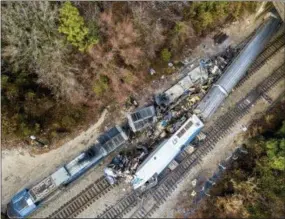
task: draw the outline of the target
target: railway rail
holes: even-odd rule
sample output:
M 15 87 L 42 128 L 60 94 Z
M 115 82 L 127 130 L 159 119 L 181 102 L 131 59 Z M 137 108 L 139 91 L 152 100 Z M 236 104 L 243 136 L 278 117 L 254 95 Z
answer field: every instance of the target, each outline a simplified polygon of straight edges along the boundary
M 61 206 L 54 212 L 47 217 L 48 218 L 71 218 L 75 217 L 87 208 L 94 202 L 110 191 L 117 186 L 118 186 L 120 181 L 115 184 L 111 185 L 108 182 L 105 177 L 106 176 L 102 176 L 96 181 L 92 184 L 87 187 L 83 190 L 77 195 Z M 157 142 L 153 140 L 149 143 L 149 147 L 150 147 L 154 146 Z
M 71 218 L 75 217 L 84 210 L 90 206 L 93 202 L 97 200 L 102 196 L 113 188 L 116 184 L 111 186 L 107 181 L 103 175 L 101 178 L 100 178 L 92 184 L 87 187 L 76 196 L 66 203 L 53 213 L 47 217 L 50 218 Z
M 143 209 L 136 214 L 139 218 L 139 215 L 151 215 L 160 204 L 165 201 L 168 196 L 176 187 L 176 182 L 181 178 L 180 176 L 191 166 L 197 165 L 201 160 L 203 154 L 207 153 L 213 149 L 215 143 L 230 131 L 222 127 L 226 127 L 228 121 L 235 123 L 237 115 L 242 113 L 241 110 L 245 110 L 241 116 L 247 113 L 248 109 L 240 106 L 238 108 L 233 110 L 230 115 L 226 114 L 219 119 L 215 125 L 206 130 L 207 137 L 205 140 L 206 144 L 202 145 L 189 157 L 187 153 L 183 153 L 184 160 L 180 164 L 174 171 L 161 182 L 159 188 L 154 191 L 152 196 L 157 203 L 154 206 L 152 210 L 147 211 Z M 86 188 L 73 198 L 63 205 L 57 210 L 46 218 L 72 218 L 76 216 L 87 208 L 94 202 L 113 188 L 103 177 L 101 178 Z M 252 75 L 269 59 L 283 47 L 285 43 L 284 32 L 280 36 L 266 46 L 266 47 L 250 68 L 246 77 L 236 86 L 238 87 L 248 79 Z M 128 195 L 124 198 L 116 205 L 105 210 L 98 218 L 105 218 L 120 217 L 128 212 L 127 208 L 131 203 L 131 206 L 135 206 L 138 202 L 140 194 L 136 192 Z M 165 196 L 161 195 L 165 193 Z
M 207 136 L 203 144 L 190 155 L 186 156 L 175 170 L 169 173 L 154 189 L 144 194 L 144 196 L 148 196 L 148 199 L 152 198 L 154 202 L 153 206 L 147 210 L 143 206 L 133 214 L 133 218 L 148 218 L 157 210 L 159 206 L 165 202 L 168 196 L 174 191 L 178 184 L 193 167 L 201 162 L 201 159 L 214 149 L 216 143 L 229 133 L 231 129 L 242 117 L 248 113 L 251 107 L 256 101 L 262 97 L 262 94 L 268 91 L 277 84 L 278 81 L 285 78 L 285 64 L 284 64 L 276 70 L 268 77 L 256 87 L 251 90 L 246 97 L 239 101 L 232 109 L 222 116 L 210 127 L 206 130 Z M 138 203 L 140 199 L 140 194 L 133 192 L 125 197 L 116 204 L 105 210 L 98 218 L 121 218 L 125 214 L 132 210 L 132 207 Z

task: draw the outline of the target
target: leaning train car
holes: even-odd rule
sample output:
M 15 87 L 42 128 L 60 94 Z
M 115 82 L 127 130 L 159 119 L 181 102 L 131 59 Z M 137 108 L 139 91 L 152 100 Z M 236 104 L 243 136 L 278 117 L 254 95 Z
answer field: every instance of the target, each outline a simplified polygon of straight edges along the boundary
M 177 101 L 179 98 L 187 94 L 191 93 L 190 90 L 191 87 L 198 84 L 203 84 L 207 81 L 208 77 L 208 74 L 205 69 L 202 66 L 198 66 L 187 73 L 186 72 L 187 75 L 182 78 L 176 83 L 171 87 L 163 92 L 155 95 L 154 98 L 156 104 L 161 107 L 166 108 Z
M 137 189 L 142 188 L 154 177 L 158 176 L 171 162 L 196 136 L 200 132 L 204 125 L 200 119 L 196 115 L 192 115 L 170 138 L 165 140 L 159 145 L 156 148 L 146 159 L 138 168 L 136 172 L 132 181 L 131 182 L 133 189 Z
M 80 154 L 68 163 L 63 166 L 56 171 L 52 174 L 41 181 L 37 184 L 28 189 L 24 189 L 16 194 L 11 200 L 7 207 L 7 214 L 9 218 L 22 218 L 26 217 L 36 210 L 46 199 L 49 196 L 59 188 L 62 186 L 66 186 L 75 180 L 82 175 L 92 167 L 94 166 L 105 157 L 128 140 L 128 136 L 126 134 L 120 126 L 115 126 L 108 131 L 102 135 L 97 139 L 97 143 L 85 151 Z
M 246 74 L 248 69 L 253 63 L 265 47 L 272 37 L 278 30 L 280 27 L 280 20 L 272 14 L 261 27 L 257 31 L 249 42 L 232 62 L 230 65 L 219 79 L 212 87 L 197 106 L 196 111 L 199 112 L 204 121 L 208 121 L 216 111 L 231 92 L 232 90 Z

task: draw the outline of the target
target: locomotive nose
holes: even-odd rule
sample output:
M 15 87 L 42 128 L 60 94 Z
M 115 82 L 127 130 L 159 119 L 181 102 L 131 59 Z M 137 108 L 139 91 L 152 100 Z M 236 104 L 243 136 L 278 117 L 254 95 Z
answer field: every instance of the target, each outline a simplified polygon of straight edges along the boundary
M 2 218 L 22 218 L 15 210 L 11 204 L 10 202 L 7 206 L 7 208 L 6 215 Z M 2 212 L 1 215 L 2 217 Z

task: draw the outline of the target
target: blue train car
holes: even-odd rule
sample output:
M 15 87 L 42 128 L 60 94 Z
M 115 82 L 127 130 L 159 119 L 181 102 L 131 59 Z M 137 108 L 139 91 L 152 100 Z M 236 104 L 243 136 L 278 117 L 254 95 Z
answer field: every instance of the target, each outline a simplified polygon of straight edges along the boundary
M 14 196 L 9 204 L 8 203 L 7 214 L 9 218 L 23 218 L 27 216 L 37 209 L 45 198 L 57 189 L 61 185 L 69 179 L 68 173 L 64 167 L 61 168 L 35 185 L 29 189 L 25 189 L 19 192 Z
M 9 218 L 22 218 L 26 217 L 36 210 L 43 203 L 45 199 L 59 188 L 59 187 L 68 185 L 82 175 L 89 169 L 94 166 L 111 152 L 120 146 L 128 140 L 128 137 L 123 130 L 118 126 L 116 126 L 111 129 L 102 135 L 97 139 L 97 143 L 85 151 L 80 154 L 68 163 L 63 166 L 47 177 L 29 189 L 24 189 L 19 192 L 14 196 L 10 202 L 7 207 L 7 214 Z
M 64 166 L 64 167 L 69 175 L 69 179 L 68 180 L 64 182 L 64 186 L 74 181 L 92 167 L 102 160 L 108 154 L 106 150 L 98 144 L 97 144 L 86 151 L 82 153 L 74 159 L 65 165 Z

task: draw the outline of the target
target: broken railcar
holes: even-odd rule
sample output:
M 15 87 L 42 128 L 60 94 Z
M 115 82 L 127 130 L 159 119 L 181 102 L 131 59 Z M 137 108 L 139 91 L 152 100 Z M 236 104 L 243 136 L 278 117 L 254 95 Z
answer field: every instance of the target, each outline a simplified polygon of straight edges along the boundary
M 248 69 L 264 48 L 274 34 L 278 29 L 280 22 L 281 21 L 272 15 L 267 22 L 261 27 L 259 29 L 254 36 L 239 54 L 233 61 L 229 67 L 227 68 L 225 72 L 217 82 L 213 86 L 198 105 L 197 110 L 205 121 L 210 118 L 222 103 L 228 95 L 237 84 L 245 75 Z
M 100 136 L 99 136 L 97 140 L 100 145 L 106 150 L 108 154 L 110 153 L 119 147 L 123 144 L 128 140 L 128 136 L 126 133 L 123 129 L 123 128 L 117 125 L 116 126 L 110 129 L 106 132 Z
M 154 106 L 150 106 L 142 108 L 139 109 L 134 112 L 127 114 L 128 123 L 134 133 L 135 132 L 140 131 L 148 127 L 152 124 L 156 122 L 156 112 Z
M 30 188 L 26 188 L 15 194 L 8 205 L 7 214 L 9 218 L 22 218 L 26 217 L 39 208 L 46 199 L 50 195 L 62 186 L 65 186 L 72 182 L 85 173 L 92 167 L 97 164 L 110 153 L 116 149 L 128 140 L 128 137 L 121 127 L 115 126 L 100 136 L 97 140 L 98 143 L 92 146 L 88 149 L 80 154 L 72 160 L 44 179 L 35 185 Z
M 135 174 L 131 183 L 134 189 L 137 189 L 143 186 L 154 177 L 159 175 L 171 162 L 181 151 L 185 147 L 191 142 L 202 129 L 204 125 L 200 119 L 196 115 L 192 115 L 172 136 L 164 141 L 158 146 L 156 148 L 143 162 L 138 168 Z
M 198 66 L 187 73 L 187 75 L 181 79 L 175 84 L 171 87 L 163 92 L 155 95 L 155 102 L 157 105 L 165 108 L 174 103 L 182 96 L 185 94 L 189 94 L 190 90 L 189 89 L 193 86 L 199 84 L 203 84 L 207 81 L 208 77 L 208 73 L 205 70 L 205 69 L 200 66 Z

